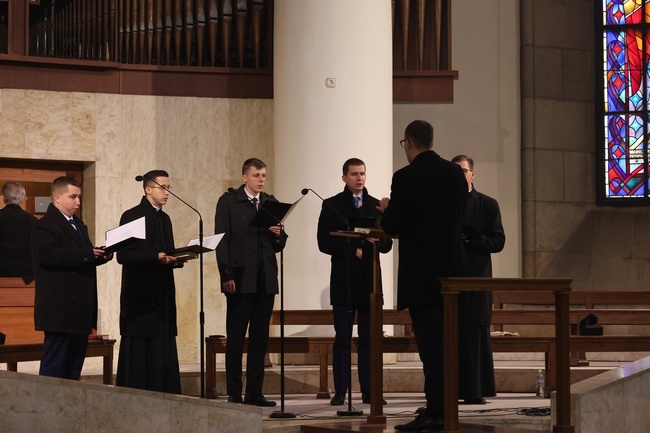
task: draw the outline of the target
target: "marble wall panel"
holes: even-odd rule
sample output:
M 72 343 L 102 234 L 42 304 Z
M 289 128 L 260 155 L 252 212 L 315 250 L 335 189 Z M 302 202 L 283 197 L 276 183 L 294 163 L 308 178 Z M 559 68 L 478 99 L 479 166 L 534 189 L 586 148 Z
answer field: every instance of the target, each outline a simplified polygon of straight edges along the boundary
M 204 218 L 204 235 L 213 235 L 215 206 L 218 199 L 229 186 L 239 186 L 241 182 L 241 165 L 245 158 L 255 156 L 264 160 L 272 171 L 273 161 L 273 101 L 156 97 L 128 95 L 111 95 L 0 89 L 0 153 L 2 157 L 88 162 L 83 175 L 87 177 L 84 187 L 84 220 L 89 226 L 96 245 L 103 244 L 105 231 L 118 225 L 121 213 L 139 203 L 143 194 L 141 183 L 135 182 L 134 177 L 155 168 L 163 168 L 170 172 L 175 192 L 199 210 Z M 198 262 L 189 262 L 185 268 L 177 271 L 179 314 L 179 355 L 182 362 L 196 362 L 198 358 L 198 301 L 199 271 Z M 99 332 L 119 339 L 119 300 L 121 268 L 114 260 L 98 269 L 99 306 L 100 310 Z M 205 312 L 209 328 L 206 333 L 225 333 L 225 301 L 220 292 L 216 261 L 213 253 L 205 256 Z M 184 245 L 189 239 L 198 237 L 198 220 L 196 214 L 173 197 L 165 208 L 173 219 L 176 245 Z M 271 190 L 272 177 L 268 183 Z
M 34 93 L 23 90 L 13 90 L 5 89 L 2 94 L 2 122 L 0 122 L 0 146 L 3 156 L 10 156 L 21 155 L 25 149 L 25 130 L 28 123 L 24 118 L 34 111 L 30 107 L 30 102 L 27 96 Z
M 38 384 L 39 401 L 38 408 L 38 427 L 37 431 L 46 431 L 54 433 L 86 433 L 85 424 L 78 421 L 86 417 L 86 405 L 85 407 L 86 394 L 82 386 L 60 386 L 61 381 L 55 381 L 55 383 L 47 382 Z
M 38 420 L 36 416 L 38 404 L 37 403 L 38 390 L 37 383 L 30 381 L 24 381 L 19 379 L 18 374 L 11 374 L 7 372 L 0 371 L 0 415 L 0 431 L 4 432 L 21 433 L 33 433 L 38 431 Z
M 123 172 L 123 158 L 124 146 L 122 122 L 123 122 L 122 114 L 121 95 L 98 94 L 95 96 L 96 104 L 96 134 L 95 138 L 96 144 L 96 157 L 98 176 L 102 178 L 114 178 L 118 179 L 128 174 Z

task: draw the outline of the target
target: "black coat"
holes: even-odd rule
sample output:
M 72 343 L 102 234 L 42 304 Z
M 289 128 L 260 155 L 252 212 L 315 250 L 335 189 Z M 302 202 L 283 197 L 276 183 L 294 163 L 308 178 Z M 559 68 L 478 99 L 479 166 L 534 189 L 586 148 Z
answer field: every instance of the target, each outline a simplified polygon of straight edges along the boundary
M 216 250 L 216 254 L 221 280 L 221 284 L 234 279 L 236 287 L 236 294 L 249 293 L 257 293 L 258 271 L 263 265 L 266 294 L 275 294 L 279 293 L 278 280 L 278 268 L 276 254 L 284 248 L 287 238 L 286 234 L 279 237 L 266 228 L 259 229 L 249 226 L 257 211 L 246 195 L 243 184 L 236 190 L 226 192 L 219 199 L 216 207 L 215 220 L 215 233 L 225 233 Z M 277 201 L 273 196 L 262 192 L 260 196 L 260 207 L 266 200 Z
M 103 258 L 95 259 L 92 244 L 89 239 L 87 228 L 82 221 L 75 217 L 84 234 L 83 240 L 66 218 L 54 205 L 50 204 L 44 216 L 34 224 L 32 232 L 32 247 L 35 270 L 35 306 L 34 310 L 35 330 L 77 334 L 90 334 L 92 329 L 97 327 L 97 291 L 96 266 L 106 263 Z
M 463 221 L 463 226 L 472 226 L 478 233 L 481 239 L 472 239 L 464 243 L 469 269 L 469 277 L 492 277 L 491 253 L 501 252 L 505 243 L 505 234 L 502 224 L 498 201 L 473 189 L 467 195 Z M 461 296 L 461 312 L 460 321 L 464 324 L 487 326 L 491 325 L 492 299 L 491 292 L 463 292 Z
M 173 335 L 177 335 L 176 319 L 175 286 L 173 272 L 174 265 L 162 265 L 158 260 L 158 253 L 168 251 L 174 248 L 174 240 L 171 219 L 163 210 L 157 211 L 144 196 L 140 204 L 124 212 L 120 220 L 120 226 L 145 216 L 146 232 L 146 239 L 137 241 L 131 245 L 118 251 L 117 260 L 122 266 L 122 280 L 120 302 L 120 331 L 122 336 L 133 337 L 152 338 L 160 335 L 163 326 L 169 326 Z M 160 239 L 158 217 L 162 218 L 166 243 Z
M 32 227 L 38 219 L 15 204 L 7 204 L 4 208 L 0 209 L 0 276 L 4 276 L 23 277 L 29 280 L 33 279 L 33 261 L 31 247 L 31 237 Z
M 371 243 L 360 239 L 343 238 L 330 235 L 329 232 L 346 229 L 345 221 L 342 217 L 348 218 L 352 216 L 369 217 L 379 217 L 382 213 L 375 207 L 380 203 L 377 199 L 369 195 L 366 189 L 363 190 L 362 205 L 359 209 L 355 208 L 353 200 L 353 195 L 347 185 L 342 192 L 328 199 L 323 203 L 318 223 L 317 239 L 320 251 L 331 256 L 330 293 L 330 305 L 347 305 L 347 282 L 348 268 L 346 264 L 346 256 L 349 262 L 349 277 L 352 305 L 369 304 L 369 295 L 372 291 L 373 285 L 373 248 Z M 380 240 L 379 249 L 380 253 L 387 253 L 392 247 L 392 239 L 384 238 Z M 361 248 L 363 252 L 361 261 L 355 255 L 357 248 Z M 336 214 L 332 208 L 336 209 L 340 215 Z
M 390 202 L 381 220 L 381 226 L 388 234 L 399 235 L 398 310 L 415 306 L 441 306 L 440 282 L 439 277 L 467 276 L 461 237 L 461 223 L 464 204 L 467 193 L 467 184 L 461 169 L 458 165 L 443 159 L 433 151 L 426 151 L 417 155 L 410 164 L 394 173 L 392 181 Z

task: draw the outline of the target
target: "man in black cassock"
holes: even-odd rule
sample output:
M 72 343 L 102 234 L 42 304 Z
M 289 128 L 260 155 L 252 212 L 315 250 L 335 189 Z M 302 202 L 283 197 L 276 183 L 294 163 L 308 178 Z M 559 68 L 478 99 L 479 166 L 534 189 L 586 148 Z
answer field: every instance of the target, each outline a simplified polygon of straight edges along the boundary
M 496 395 L 490 331 L 492 306 L 492 292 L 463 292 L 460 297 L 459 338 L 459 399 L 463 399 L 465 404 L 486 404 L 484 397 L 491 397 Z M 451 160 L 460 166 L 467 181 L 468 191 L 463 219 L 463 239 L 469 267 L 469 277 L 492 277 L 491 253 L 501 252 L 505 242 L 505 235 L 501 220 L 498 202 L 494 199 L 477 191 L 472 184 L 476 175 L 473 159 L 464 155 L 458 155 Z
M 120 226 L 145 216 L 146 238 L 118 251 L 116 260 L 123 265 L 120 304 L 120 331 L 121 335 L 116 384 L 120 386 L 177 394 L 181 393 L 179 366 L 176 343 L 177 328 L 176 319 L 175 287 L 173 269 L 181 265 L 181 261 L 165 253 L 175 247 L 170 217 L 161 209 L 168 201 L 170 185 L 168 172 L 161 170 L 153 170 L 144 175 L 143 186 L 145 195 L 139 204 L 123 213 L 120 222 Z

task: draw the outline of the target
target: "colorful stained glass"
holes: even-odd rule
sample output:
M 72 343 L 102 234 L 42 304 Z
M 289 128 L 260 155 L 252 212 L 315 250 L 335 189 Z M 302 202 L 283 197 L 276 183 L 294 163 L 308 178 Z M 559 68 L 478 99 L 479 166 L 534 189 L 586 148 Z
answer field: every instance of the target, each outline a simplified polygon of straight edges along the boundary
M 650 135 L 648 130 L 650 105 L 650 0 L 603 0 L 603 38 L 604 124 L 605 198 L 648 198 L 649 187 L 647 142 Z
M 643 0 L 606 0 L 604 3 L 604 21 L 605 25 L 623 25 L 638 24 L 642 22 L 643 18 L 642 12 L 643 10 L 642 6 Z

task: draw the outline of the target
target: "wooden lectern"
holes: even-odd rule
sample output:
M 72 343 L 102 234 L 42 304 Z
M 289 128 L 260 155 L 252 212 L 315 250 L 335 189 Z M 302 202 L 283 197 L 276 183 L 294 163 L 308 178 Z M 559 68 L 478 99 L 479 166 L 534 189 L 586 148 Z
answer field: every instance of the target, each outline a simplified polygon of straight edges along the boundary
M 368 424 L 386 424 L 386 417 L 383 413 L 383 351 L 382 347 L 383 339 L 383 294 L 380 282 L 381 278 L 379 256 L 379 251 L 377 243 L 373 243 L 373 290 L 370 296 L 370 357 L 371 361 L 370 365 L 371 375 L 371 395 L 370 414 L 367 418 Z M 391 237 L 380 229 L 370 229 L 365 232 L 360 232 L 342 231 L 330 232 L 330 235 L 344 237 L 360 239 Z

